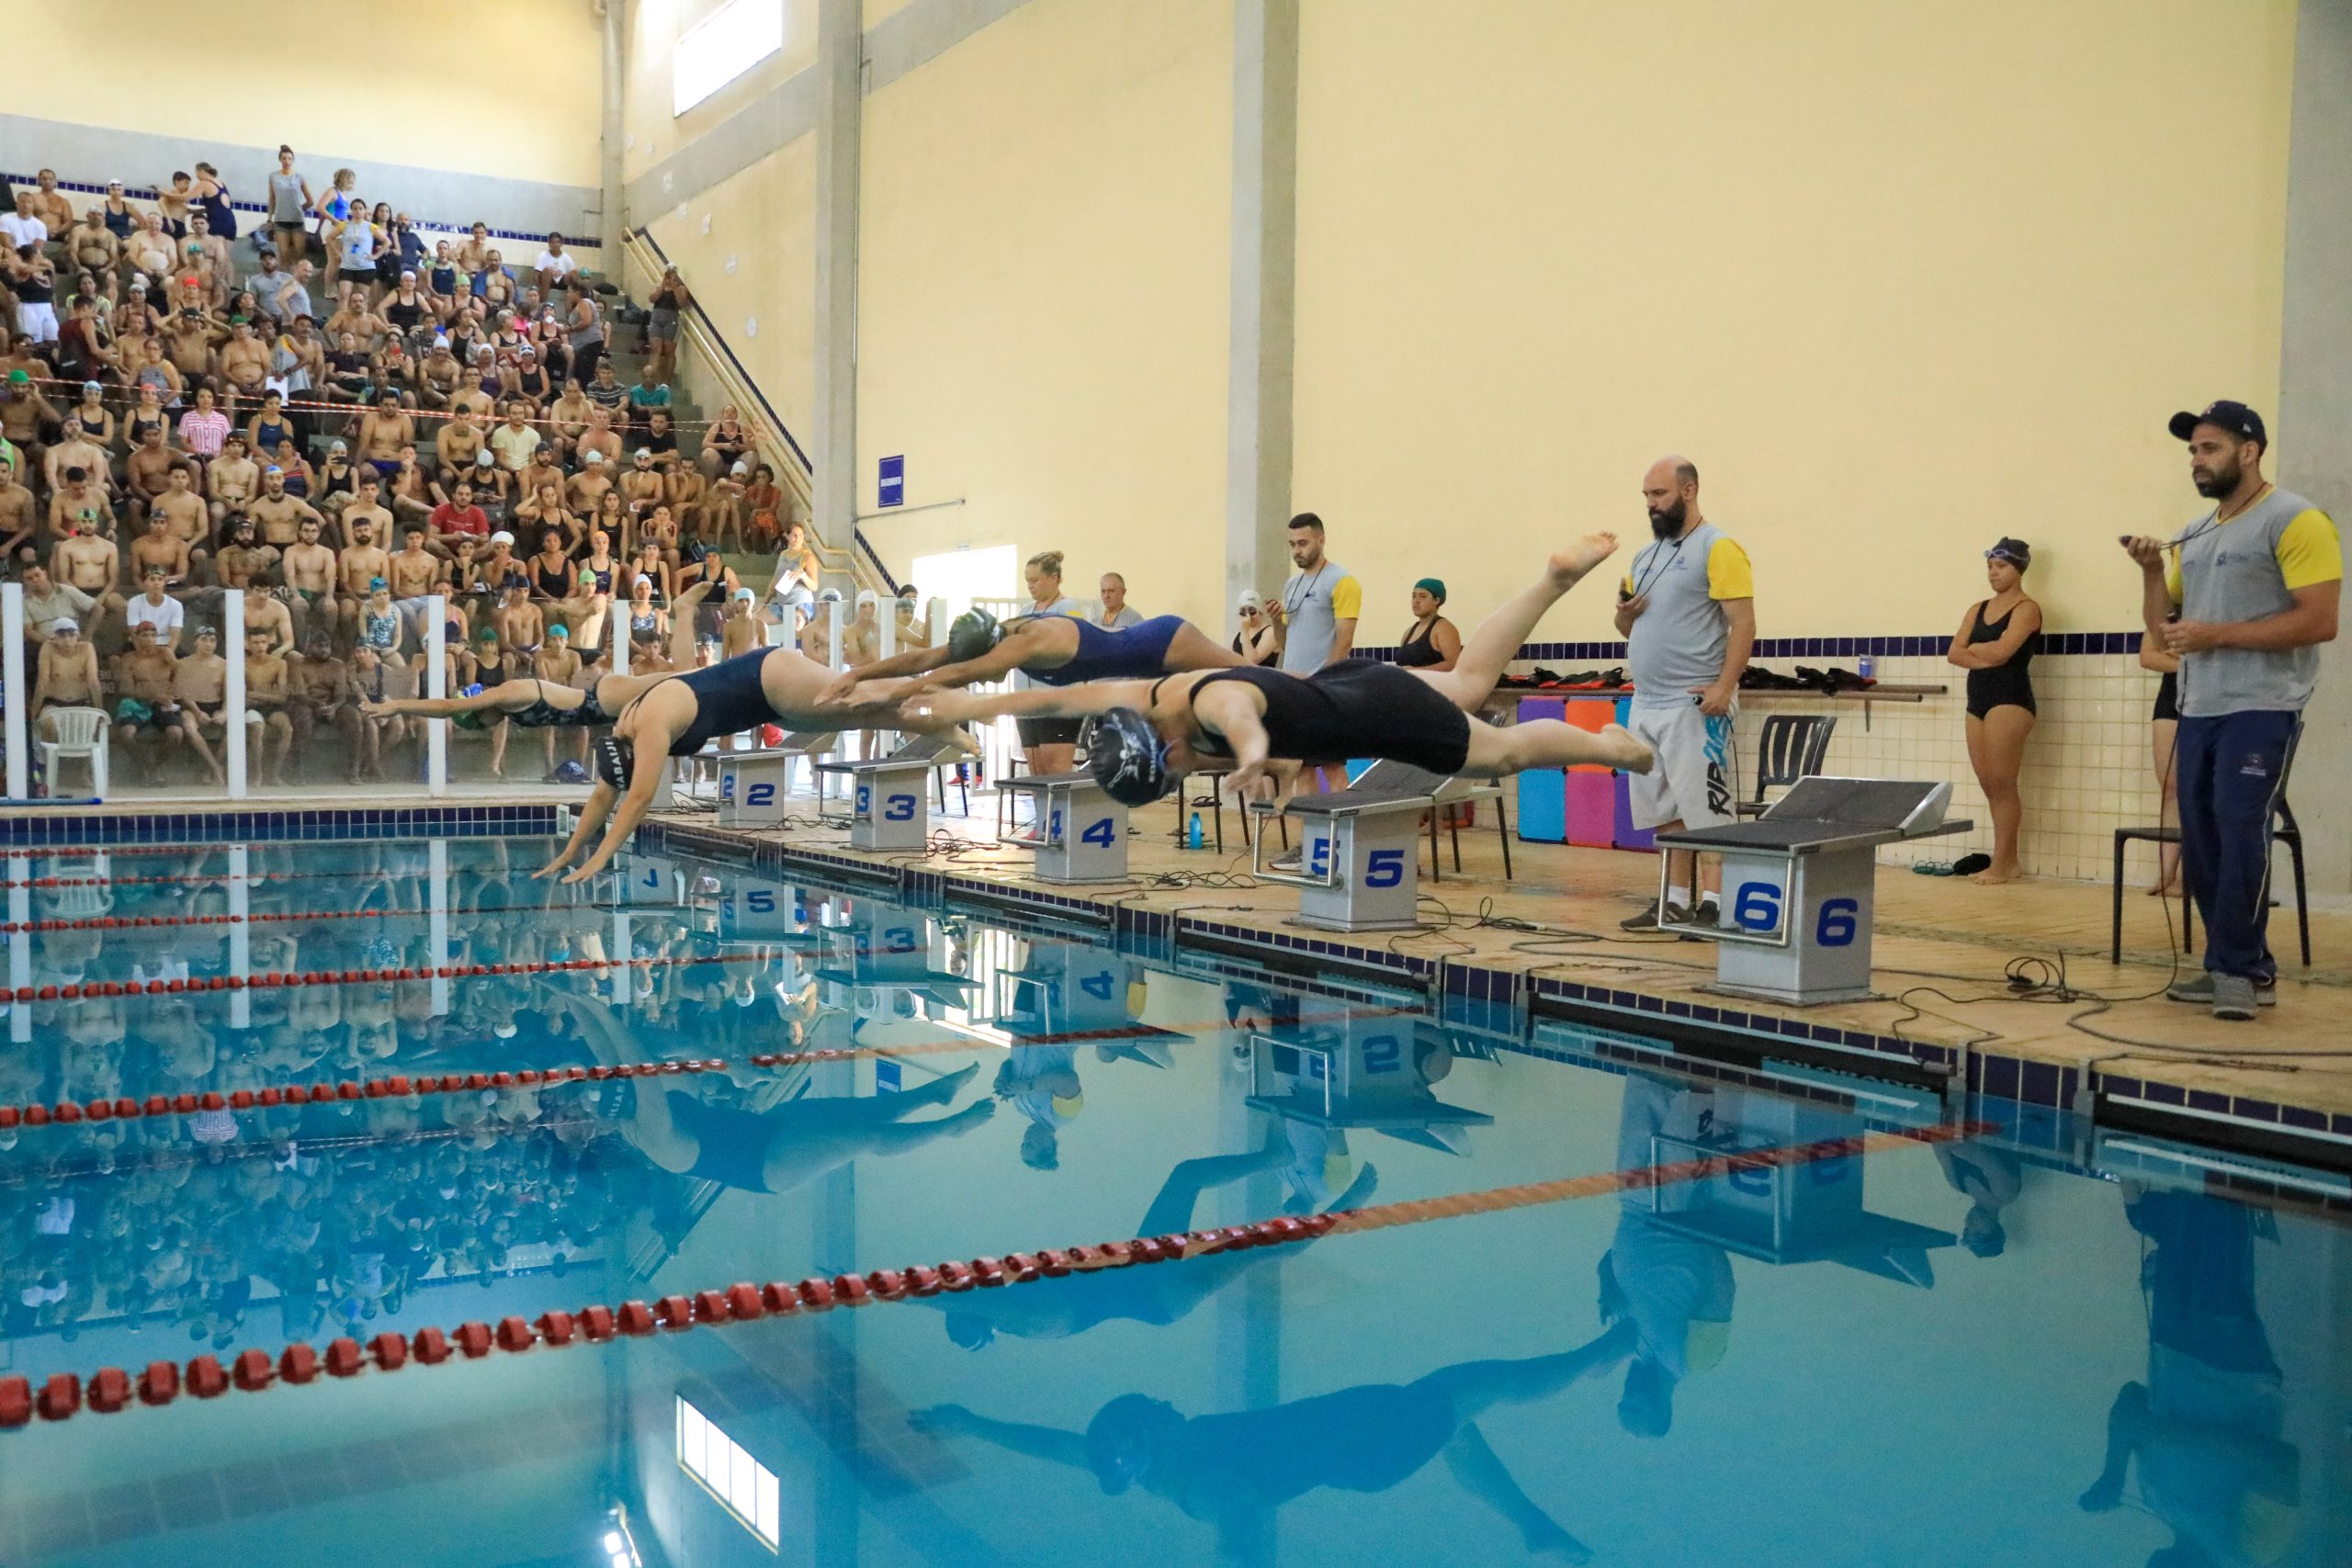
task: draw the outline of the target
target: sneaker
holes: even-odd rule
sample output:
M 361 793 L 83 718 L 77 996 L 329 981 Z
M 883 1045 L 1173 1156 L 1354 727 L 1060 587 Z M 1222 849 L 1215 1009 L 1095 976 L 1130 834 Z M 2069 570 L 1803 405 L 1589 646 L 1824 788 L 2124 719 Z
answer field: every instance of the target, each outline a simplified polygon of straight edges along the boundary
M 1278 873 L 1297 874 L 1303 870 L 1303 851 L 1293 851 L 1279 857 L 1269 863 L 1267 869 Z
M 2256 988 L 2253 981 L 2245 976 L 2223 973 L 2213 976 L 2211 1015 L 2218 1020 L 2238 1021 L 2252 1021 L 2257 1014 Z
M 1692 919 L 1692 923 L 1711 927 L 1721 926 L 1719 904 L 1712 899 L 1701 902 Z M 1681 941 L 1690 942 L 1704 942 L 1708 939 L 1688 932 L 1679 933 Z
M 1654 906 L 1621 921 L 1621 930 L 1633 932 L 1656 931 L 1661 922 L 1658 908 Z M 1678 905 L 1668 904 L 1665 906 L 1664 917 L 1668 921 L 1683 922 L 1690 919 L 1689 911 Z
M 2214 977 L 2209 971 L 2175 982 L 2165 992 L 2166 998 L 2174 1001 L 2200 1006 L 2211 1006 L 2214 999 Z M 2258 1007 L 2277 1006 L 2278 998 L 2275 976 L 2269 980 L 2250 982 Z

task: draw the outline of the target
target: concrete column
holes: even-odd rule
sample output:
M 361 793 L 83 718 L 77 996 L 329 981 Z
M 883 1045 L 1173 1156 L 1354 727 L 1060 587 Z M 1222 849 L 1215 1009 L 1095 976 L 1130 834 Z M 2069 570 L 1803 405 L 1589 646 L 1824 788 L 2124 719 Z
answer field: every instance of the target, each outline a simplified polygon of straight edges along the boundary
M 599 237 L 602 242 L 597 270 L 617 279 L 621 272 L 621 244 L 627 223 L 623 160 L 625 128 L 626 49 L 629 0 L 598 0 L 597 12 L 602 21 L 600 208 Z
M 856 506 L 856 283 L 862 118 L 862 0 L 818 0 L 816 247 L 814 319 L 814 424 L 811 440 L 813 525 L 820 539 L 833 548 L 853 548 Z
M 1287 572 L 1283 528 L 1291 513 L 1297 94 L 1298 0 L 1235 0 L 1226 605 L 1249 588 L 1269 592 Z
M 2352 296 L 2352 97 L 2343 88 L 2352 78 L 2352 0 L 2304 0 L 2299 8 L 2290 135 L 2279 407 L 2272 427 L 2280 457 L 2273 477 L 2328 513 L 2342 529 L 2352 529 L 2352 447 L 2343 434 L 2352 427 L 2352 316 L 2344 306 Z M 2288 798 L 2299 806 L 2313 895 L 2352 895 L 2352 818 L 2331 799 L 2329 777 L 2352 744 L 2352 642 L 2342 638 L 2324 649 L 2318 692 L 2311 705 Z

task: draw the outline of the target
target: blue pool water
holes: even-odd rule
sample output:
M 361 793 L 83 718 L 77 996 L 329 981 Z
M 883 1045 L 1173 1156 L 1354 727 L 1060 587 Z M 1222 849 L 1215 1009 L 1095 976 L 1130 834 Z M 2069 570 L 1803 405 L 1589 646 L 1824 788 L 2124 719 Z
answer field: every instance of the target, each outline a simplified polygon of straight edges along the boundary
M 70 924 L 9 937 L 11 987 L 520 964 L 527 973 L 38 1001 L 7 1010 L 0 1105 L 717 1057 L 728 1070 L 0 1131 L 0 1377 L 76 1373 L 504 1317 L 1369 1207 L 1408 1224 L 1000 1289 L 228 1393 L 0 1431 L 0 1564 L 2342 1564 L 2352 1561 L 2352 1239 L 2289 1183 L 2259 1201 L 2231 1198 L 2190 1151 L 2119 1136 L 2077 1146 L 2047 1114 L 1976 1104 L 1980 1135 L 1928 1143 L 1955 1115 L 1928 1095 L 1792 1070 L 1746 1080 L 1555 1022 L 1428 1017 L 1415 998 L 1113 947 L 1087 936 L 643 854 L 593 889 L 531 882 L 547 840 L 465 839 L 8 860 L 10 893 L 9 919 Z M 1611 1182 L 1611 1174 L 1747 1152 L 1693 1179 Z M 1567 1197 L 1502 1207 L 1497 1190 L 1582 1177 Z M 764 1069 L 755 1053 L 848 1053 Z

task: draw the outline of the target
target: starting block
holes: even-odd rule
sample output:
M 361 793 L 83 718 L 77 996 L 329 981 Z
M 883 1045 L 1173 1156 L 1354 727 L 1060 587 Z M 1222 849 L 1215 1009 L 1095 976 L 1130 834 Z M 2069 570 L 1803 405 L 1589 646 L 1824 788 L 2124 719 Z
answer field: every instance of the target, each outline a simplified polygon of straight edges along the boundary
M 1253 836 L 1252 874 L 1264 880 L 1298 886 L 1301 908 L 1295 924 L 1349 932 L 1417 926 L 1419 829 L 1422 813 L 1431 810 L 1453 779 L 1386 761 L 1375 764 L 1348 789 L 1329 794 L 1291 797 L 1281 810 L 1302 822 L 1301 870 L 1297 874 L 1270 871 L 1260 863 L 1266 838 L 1262 829 Z
M 1106 795 L 1090 773 L 1020 776 L 1000 782 L 1001 791 L 1026 794 L 1037 796 L 1032 823 L 1039 838 L 1000 837 L 999 843 L 1035 850 L 1035 874 L 1038 880 L 1061 885 L 1100 884 L 1127 879 L 1127 808 Z
M 1801 780 L 1756 819 L 1657 835 L 1657 849 L 1717 853 L 1723 861 L 1723 925 L 1661 921 L 1658 930 L 1700 937 L 1718 942 L 1717 979 L 1713 991 L 1803 1006 L 1870 998 L 1876 848 L 1882 844 L 1966 831 L 1971 821 L 1945 819 L 1951 792 L 1949 783 L 1813 777 Z M 1661 852 L 1659 908 L 1664 909 L 1668 860 Z
M 852 848 L 877 851 L 922 850 L 927 844 L 927 800 L 930 775 L 944 758 L 958 753 L 962 748 L 944 735 L 914 738 L 886 757 L 852 762 L 814 763 L 815 773 L 848 774 L 852 787 L 852 809 L 847 818 Z
M 787 815 L 785 801 L 789 791 L 792 765 L 796 761 L 814 759 L 838 748 L 839 737 L 837 733 L 800 732 L 788 735 L 779 747 L 745 751 L 723 751 L 718 754 L 718 825 L 724 828 L 773 827 Z

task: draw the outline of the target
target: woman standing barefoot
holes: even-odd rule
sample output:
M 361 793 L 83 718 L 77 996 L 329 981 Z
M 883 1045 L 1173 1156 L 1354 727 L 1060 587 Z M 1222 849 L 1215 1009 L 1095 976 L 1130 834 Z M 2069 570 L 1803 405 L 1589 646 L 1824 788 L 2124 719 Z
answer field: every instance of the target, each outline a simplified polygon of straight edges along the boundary
M 1968 671 L 1966 733 L 1970 761 L 1986 797 L 1996 830 L 1992 864 L 1970 879 L 1987 886 L 2018 878 L 2018 843 L 2022 809 L 2018 783 L 2025 743 L 2036 721 L 2037 709 L 2029 671 L 2039 644 L 2041 615 L 2038 604 L 2023 592 L 2020 579 L 2031 558 L 2026 542 L 2006 536 L 1985 553 L 1987 580 L 1994 595 L 1968 610 L 1947 652 L 1948 661 Z

